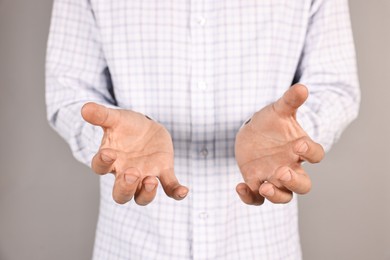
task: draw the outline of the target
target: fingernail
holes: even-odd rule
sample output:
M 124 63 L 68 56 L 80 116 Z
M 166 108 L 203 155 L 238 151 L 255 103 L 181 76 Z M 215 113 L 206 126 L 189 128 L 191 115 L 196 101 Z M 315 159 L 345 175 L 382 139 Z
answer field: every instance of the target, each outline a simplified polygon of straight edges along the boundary
M 188 192 L 188 190 L 184 191 L 186 192 L 182 192 L 177 195 L 181 198 L 187 197 L 186 196 Z
M 238 189 L 238 193 L 243 196 L 247 195 L 248 191 L 247 193 L 247 189 L 243 188 L 242 189 Z
M 103 161 L 109 163 L 113 161 L 113 159 L 106 155 L 105 154 L 101 154 L 101 157 Z
M 306 142 L 305 142 L 301 144 L 297 151 L 297 152 L 303 154 L 301 153 L 305 153 L 308 149 L 308 146 Z
M 270 197 L 274 195 L 275 193 L 274 187 L 273 189 L 272 187 L 270 188 L 263 193 L 265 196 Z
M 128 184 L 134 184 L 138 179 L 138 177 L 133 175 L 125 175 L 125 179 Z
M 145 189 L 148 193 L 149 192 L 153 191 L 156 186 L 156 184 L 145 184 Z
M 292 177 L 291 174 L 290 170 L 286 171 L 280 178 L 280 180 L 285 181 L 283 182 L 287 182 L 290 181 Z

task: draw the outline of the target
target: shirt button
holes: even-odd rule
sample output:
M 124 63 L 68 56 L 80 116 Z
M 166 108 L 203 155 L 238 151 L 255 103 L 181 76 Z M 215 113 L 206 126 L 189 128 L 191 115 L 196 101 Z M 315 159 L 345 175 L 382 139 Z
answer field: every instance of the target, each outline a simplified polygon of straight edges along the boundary
M 196 19 L 196 23 L 201 26 L 204 26 L 206 24 L 206 20 L 205 17 L 201 16 L 198 16 Z
M 205 148 L 203 148 L 200 152 L 201 156 L 203 156 L 205 159 L 208 155 L 208 150 Z
M 207 89 L 207 85 L 206 82 L 202 81 L 199 81 L 197 85 L 197 88 L 200 90 L 206 90 Z
M 207 212 L 203 212 L 199 213 L 199 218 L 203 220 L 207 219 L 208 217 L 208 216 Z

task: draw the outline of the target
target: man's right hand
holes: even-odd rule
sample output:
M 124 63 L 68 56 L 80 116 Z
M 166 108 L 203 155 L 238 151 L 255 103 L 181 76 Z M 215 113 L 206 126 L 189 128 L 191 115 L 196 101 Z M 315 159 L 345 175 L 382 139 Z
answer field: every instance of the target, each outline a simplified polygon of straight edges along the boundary
M 165 192 L 168 196 L 178 200 L 184 199 L 188 192 L 188 188 L 179 184 L 174 172 L 174 154 L 172 140 L 168 131 L 161 125 L 134 111 L 118 109 L 111 109 L 95 103 L 87 103 L 83 107 L 81 112 L 84 120 L 94 125 L 102 127 L 104 134 L 100 148 L 92 160 L 92 169 L 99 174 L 113 173 L 115 176 L 115 183 L 113 189 L 113 199 L 118 203 L 123 204 L 129 201 L 134 197 L 137 204 L 142 205 L 146 205 L 152 201 L 156 194 L 158 182 L 157 178 L 159 179 Z

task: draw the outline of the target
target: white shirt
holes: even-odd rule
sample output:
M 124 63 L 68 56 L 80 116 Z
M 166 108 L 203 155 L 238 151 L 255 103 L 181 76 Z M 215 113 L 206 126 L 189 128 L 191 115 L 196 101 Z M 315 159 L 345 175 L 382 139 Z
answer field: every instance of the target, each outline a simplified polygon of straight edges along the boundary
M 301 258 L 298 229 L 296 199 L 284 206 L 266 202 L 263 206 L 249 206 L 241 202 L 234 188 L 242 179 L 234 157 L 234 144 L 235 136 L 242 123 L 255 112 L 276 99 L 295 82 L 301 82 L 309 87 L 310 98 L 299 111 L 298 120 L 311 137 L 328 149 L 350 121 L 356 117 L 360 96 L 357 80 L 354 49 L 347 0 L 132 0 L 55 0 L 47 56 L 47 105 L 50 124 L 67 140 L 76 158 L 88 166 L 100 143 L 103 131 L 84 122 L 80 115 L 80 106 L 89 101 L 133 110 L 149 115 L 164 125 L 172 135 L 175 151 L 175 172 L 180 182 L 190 188 L 189 196 L 184 201 L 176 201 L 167 197 L 160 187 L 156 199 L 145 208 L 132 202 L 119 206 L 112 199 L 113 176 L 109 174 L 101 178 L 101 199 L 94 254 L 94 259 L 297 259 Z

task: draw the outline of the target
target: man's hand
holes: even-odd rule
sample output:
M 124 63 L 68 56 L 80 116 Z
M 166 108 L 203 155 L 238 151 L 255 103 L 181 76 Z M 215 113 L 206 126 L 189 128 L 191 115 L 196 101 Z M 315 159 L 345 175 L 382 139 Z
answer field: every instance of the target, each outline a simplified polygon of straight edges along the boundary
M 301 161 L 307 161 L 313 163 L 320 162 L 324 156 L 324 151 L 321 145 L 312 141 L 296 121 L 296 113 L 298 108 L 304 103 L 308 96 L 308 90 L 304 85 L 293 85 L 278 101 L 267 106 L 254 114 L 252 118 L 240 129 L 236 137 L 235 152 L 237 162 L 245 182 L 237 185 L 236 189 L 243 202 L 253 205 L 261 205 L 265 198 L 274 203 L 287 203 L 292 199 L 293 193 L 304 194 L 309 192 L 311 188 L 311 181 L 308 175 L 301 166 Z
M 188 188 L 179 184 L 177 179 L 174 174 L 174 156 L 172 140 L 168 131 L 161 125 L 149 119 L 143 115 L 129 110 L 112 109 L 93 103 L 86 103 L 82 109 L 82 115 L 85 120 L 92 124 L 103 128 L 104 134 L 100 149 L 94 157 L 92 161 L 92 169 L 99 174 L 113 173 L 115 176 L 115 183 L 113 189 L 113 198 L 118 203 L 123 204 L 131 200 L 134 196 L 137 204 L 141 205 L 145 205 L 151 202 L 154 198 L 156 194 L 158 182 L 157 178 L 159 179 L 165 192 L 168 196 L 178 200 L 184 199 L 188 192 Z

